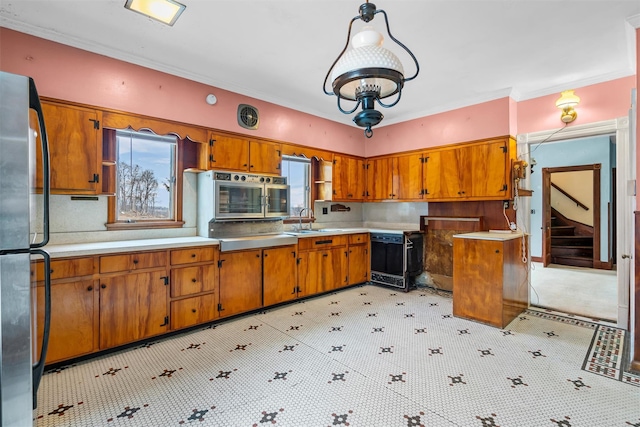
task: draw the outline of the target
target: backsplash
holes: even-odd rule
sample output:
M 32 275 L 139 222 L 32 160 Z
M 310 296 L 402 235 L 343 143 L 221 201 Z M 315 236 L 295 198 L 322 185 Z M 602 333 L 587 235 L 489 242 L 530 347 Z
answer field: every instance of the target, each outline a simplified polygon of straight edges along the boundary
M 98 196 L 96 200 L 72 200 L 70 195 L 52 195 L 50 199 L 51 220 L 50 225 L 50 244 L 63 244 L 142 239 L 196 236 L 197 194 L 197 174 L 185 173 L 183 183 L 183 219 L 185 223 L 182 228 L 106 231 L 108 196 Z M 315 221 L 314 228 L 332 227 L 337 228 L 362 227 L 400 229 L 419 229 L 419 217 L 428 213 L 428 202 L 342 203 L 316 201 L 314 205 Z M 221 223 L 216 225 L 218 235 L 243 234 L 255 234 L 269 232 L 281 232 L 283 228 L 282 221 Z M 331 211 L 331 205 L 340 205 L 340 211 Z M 38 224 L 38 231 L 42 232 L 42 224 Z

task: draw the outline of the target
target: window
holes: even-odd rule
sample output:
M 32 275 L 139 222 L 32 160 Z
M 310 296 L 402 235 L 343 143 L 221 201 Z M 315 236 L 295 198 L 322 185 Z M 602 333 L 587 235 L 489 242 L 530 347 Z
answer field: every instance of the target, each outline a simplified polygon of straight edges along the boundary
M 309 159 L 290 156 L 283 156 L 282 163 L 282 175 L 287 177 L 287 182 L 290 187 L 290 217 L 299 217 L 302 209 L 311 208 L 311 163 Z M 307 216 L 307 211 L 304 215 Z
M 172 221 L 176 219 L 176 180 L 177 150 L 178 142 L 176 136 L 159 136 L 151 133 L 122 130 L 116 130 L 116 139 L 116 221 L 131 223 L 142 221 Z

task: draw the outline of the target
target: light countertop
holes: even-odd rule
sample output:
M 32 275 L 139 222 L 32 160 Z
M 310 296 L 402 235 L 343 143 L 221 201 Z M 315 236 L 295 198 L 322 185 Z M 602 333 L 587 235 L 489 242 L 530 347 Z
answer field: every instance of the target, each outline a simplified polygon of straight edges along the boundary
M 480 231 L 478 232 L 474 232 L 459 234 L 452 236 L 455 238 L 460 238 L 473 239 L 484 240 L 505 241 L 520 238 L 524 235 L 520 232 L 514 232 L 508 231 L 504 233 L 502 232 Z
M 186 247 L 220 245 L 220 240 L 213 238 L 208 238 L 196 236 L 188 237 L 163 238 L 128 240 L 69 244 L 55 244 L 47 245 L 44 249 L 50 254 L 52 258 L 59 258 L 81 256 L 89 256 L 125 252 L 167 249 Z M 334 235 L 364 233 L 402 233 L 404 230 L 375 228 L 359 228 L 327 228 L 322 231 L 314 230 L 312 232 L 296 233 L 291 232 L 292 236 L 299 238 L 312 237 L 324 235 Z M 285 231 L 286 234 L 290 233 Z
M 85 243 L 71 244 L 47 245 L 44 249 L 54 258 L 59 258 L 77 256 L 88 256 L 106 254 L 112 253 L 162 249 L 185 247 L 215 245 L 219 244 L 218 240 L 196 236 L 191 237 L 182 237 L 132 240 Z

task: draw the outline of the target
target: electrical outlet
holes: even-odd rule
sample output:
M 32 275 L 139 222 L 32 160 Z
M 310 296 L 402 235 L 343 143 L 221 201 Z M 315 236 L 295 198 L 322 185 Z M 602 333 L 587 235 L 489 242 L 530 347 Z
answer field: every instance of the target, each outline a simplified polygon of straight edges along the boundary
M 322 214 L 326 215 L 327 213 L 328 215 L 328 209 L 327 207 L 323 207 L 322 210 Z
M 504 209 L 508 209 L 509 207 L 509 201 L 504 201 L 503 203 L 503 207 Z

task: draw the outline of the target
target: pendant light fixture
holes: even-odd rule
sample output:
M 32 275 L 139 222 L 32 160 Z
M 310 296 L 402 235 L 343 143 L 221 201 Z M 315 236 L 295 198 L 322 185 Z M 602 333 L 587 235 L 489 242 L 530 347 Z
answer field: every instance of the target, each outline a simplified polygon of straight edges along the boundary
M 373 134 L 372 127 L 380 123 L 384 116 L 374 108 L 376 100 L 381 107 L 388 108 L 395 106 L 399 102 L 404 83 L 413 79 L 418 75 L 419 65 L 413 53 L 392 35 L 390 31 L 387 15 L 384 10 L 377 10 L 375 5 L 367 1 L 359 7 L 359 16 L 354 17 L 349 24 L 346 45 L 331 66 L 324 80 L 323 89 L 326 95 L 336 95 L 338 108 L 344 114 L 354 113 L 361 105 L 363 110 L 354 116 L 353 121 L 359 126 L 365 128 L 365 137 L 370 138 Z M 383 36 L 372 27 L 366 26 L 354 36 L 352 41 L 353 49 L 346 52 L 349 45 L 353 23 L 357 20 L 361 20 L 368 24 L 379 13 L 383 14 L 388 36 L 392 40 L 409 54 L 415 63 L 416 70 L 413 76 L 405 78 L 402 64 L 395 54 L 382 46 Z M 350 110 L 342 109 L 341 100 L 355 101 L 356 105 Z M 396 99 L 386 105 L 381 100 L 395 95 Z M 327 90 L 327 83 L 331 74 L 333 92 Z

